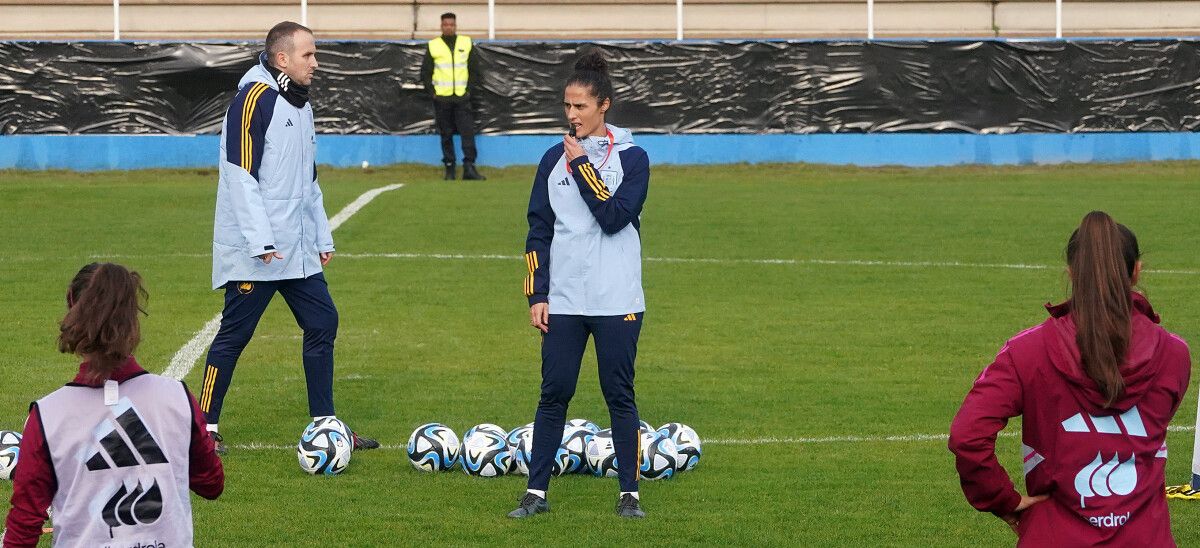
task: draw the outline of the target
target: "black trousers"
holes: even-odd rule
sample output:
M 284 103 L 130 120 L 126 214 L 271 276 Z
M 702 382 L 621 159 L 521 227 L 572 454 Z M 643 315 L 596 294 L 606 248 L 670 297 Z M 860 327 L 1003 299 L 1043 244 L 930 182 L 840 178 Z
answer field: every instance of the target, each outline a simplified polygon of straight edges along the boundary
M 333 390 L 334 346 L 339 319 L 323 273 L 318 273 L 306 278 L 274 281 L 241 282 L 231 281 L 226 284 L 225 303 L 220 328 L 208 352 L 200 405 L 209 424 L 218 424 L 224 399 L 230 385 L 240 355 L 249 342 L 259 321 L 276 292 L 282 295 L 303 331 L 302 362 L 307 384 L 309 412 L 313 417 L 334 415 Z
M 635 404 L 634 383 L 634 365 L 644 312 L 632 315 L 603 316 L 549 315 L 549 332 L 542 336 L 542 378 L 541 395 L 535 417 L 532 451 L 528 482 L 528 489 L 547 490 L 552 472 L 553 460 L 560 445 L 569 403 L 575 392 L 584 352 L 590 335 L 595 344 L 600 386 L 609 409 L 620 491 L 638 492 L 640 460 L 639 415 Z
M 434 99 L 435 122 L 441 138 L 441 146 L 443 155 L 442 162 L 447 165 L 455 163 L 455 153 L 453 145 L 453 135 L 457 132 L 461 138 L 464 163 L 474 163 L 477 155 L 475 144 L 475 127 L 470 101 L 465 98 L 457 100 L 446 100 Z

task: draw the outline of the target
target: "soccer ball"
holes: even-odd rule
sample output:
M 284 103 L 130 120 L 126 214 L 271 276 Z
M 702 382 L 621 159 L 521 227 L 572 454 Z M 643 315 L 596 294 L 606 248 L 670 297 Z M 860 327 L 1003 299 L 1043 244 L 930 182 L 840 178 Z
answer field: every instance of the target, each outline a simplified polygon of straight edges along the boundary
M 462 464 L 464 472 L 469 475 L 487 477 L 494 477 L 503 475 L 508 472 L 512 458 L 505 436 L 489 430 L 477 430 L 464 438 L 462 453 Z
M 527 432 L 532 433 L 532 424 L 520 426 L 507 433 L 506 441 L 512 457 L 510 464 L 509 473 L 515 473 L 523 475 L 527 475 L 527 467 L 524 472 L 520 469 L 520 465 L 518 457 L 518 445 L 521 439 Z
M 643 420 L 638 421 L 640 424 L 639 429 L 642 434 L 648 433 L 655 432 L 655 429 L 647 422 Z
M 531 451 L 533 443 L 533 429 L 531 426 L 521 432 L 518 440 L 513 451 L 512 457 L 514 472 L 519 475 L 529 475 L 529 467 L 531 463 Z
M 641 438 L 642 452 L 640 466 L 640 478 L 648 480 L 658 480 L 672 477 L 679 466 L 678 461 L 679 455 L 673 440 L 659 432 L 642 433 Z
M 489 423 L 483 423 L 472 427 L 466 431 L 462 438 L 464 442 L 474 434 L 480 431 L 487 431 L 495 433 L 504 438 L 507 436 L 508 432 L 501 427 L 497 425 Z
M 451 429 L 444 425 L 437 423 L 429 423 L 419 427 L 411 434 L 406 449 L 409 460 L 416 469 L 429 472 L 434 472 L 448 470 L 452 468 L 458 459 L 460 446 L 458 437 Z
M 591 430 L 580 426 L 567 426 L 564 430 L 563 438 L 555 456 L 554 465 L 554 475 L 558 476 L 567 473 L 589 473 L 590 469 L 587 459 L 587 449 L 588 443 L 594 434 Z
M 310 474 L 336 475 L 344 471 L 350 462 L 353 444 L 349 428 L 337 418 L 322 418 L 310 423 L 305 429 L 297 446 L 297 456 L 301 469 Z
M 596 433 L 588 443 L 587 456 L 589 467 L 595 476 L 617 477 L 616 458 L 611 429 L 604 429 Z
M 701 440 L 692 428 L 682 423 L 669 423 L 660 427 L 658 431 L 670 439 L 676 446 L 678 453 L 678 466 L 677 471 L 687 471 L 696 467 L 701 457 Z
M 14 431 L 0 430 L 0 479 L 10 480 L 18 460 L 19 454 L 19 445 L 23 435 Z
M 566 427 L 581 427 L 588 430 L 594 434 L 600 431 L 600 429 L 596 424 L 589 420 L 583 419 L 574 419 L 566 422 Z
M 533 423 L 529 423 L 529 424 L 517 427 L 507 433 L 505 437 L 510 448 L 514 449 L 522 436 L 527 431 L 532 431 Z

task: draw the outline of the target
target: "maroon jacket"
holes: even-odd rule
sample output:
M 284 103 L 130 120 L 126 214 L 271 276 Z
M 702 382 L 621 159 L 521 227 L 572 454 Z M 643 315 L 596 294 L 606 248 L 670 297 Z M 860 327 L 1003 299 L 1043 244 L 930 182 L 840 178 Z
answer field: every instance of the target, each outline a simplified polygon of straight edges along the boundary
M 4 536 L 4 548 L 35 546 L 42 532 L 42 527 L 48 517 L 47 512 L 58 487 L 37 407 L 34 403 L 26 422 L 20 446 L 20 457 L 14 471 L 11 503 L 12 507 L 6 519 L 7 530 Z M 215 499 L 222 493 L 224 486 L 224 474 L 222 464 L 215 452 L 214 444 L 206 429 L 206 420 L 194 397 L 188 392 L 192 410 L 192 429 L 189 460 L 189 481 L 191 490 L 204 498 Z M 112 374 L 111 379 L 120 382 L 147 373 L 131 356 L 126 364 Z M 73 382 L 96 387 L 102 387 L 104 382 L 89 382 L 85 375 L 88 363 L 83 363 Z
M 954 453 L 963 491 L 974 508 L 1002 515 L 1013 512 L 1021 499 L 995 455 L 995 437 L 1011 417 L 1022 416 L 1022 451 L 1026 489 L 1030 496 L 1047 494 L 1051 497 L 1021 514 L 1018 546 L 1174 546 L 1164 488 L 1167 428 L 1187 389 L 1190 373 L 1190 356 L 1186 342 L 1158 325 L 1159 319 L 1144 296 L 1134 293 L 1133 299 L 1132 337 L 1126 363 L 1119 368 L 1125 383 L 1124 394 L 1108 409 L 1096 384 L 1082 370 L 1069 303 L 1048 307 L 1050 319 L 1011 338 L 991 364 L 980 373 L 951 426 L 949 449 Z

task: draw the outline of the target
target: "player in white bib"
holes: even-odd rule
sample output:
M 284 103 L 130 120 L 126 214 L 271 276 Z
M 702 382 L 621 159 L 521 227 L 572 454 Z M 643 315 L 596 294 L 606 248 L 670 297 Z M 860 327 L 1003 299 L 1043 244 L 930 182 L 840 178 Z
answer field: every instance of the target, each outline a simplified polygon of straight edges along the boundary
M 6 519 L 5 548 L 35 546 L 47 517 L 47 506 L 54 510 L 54 547 L 134 546 L 193 546 L 190 490 L 207 499 L 216 499 L 224 489 L 224 473 L 198 404 L 183 383 L 149 373 L 139 366 L 132 354 L 140 341 L 139 316 L 145 294 L 139 275 L 113 263 L 92 263 L 79 270 L 67 292 L 68 312 L 60 324 L 59 350 L 78 355 L 84 360 L 72 382 L 31 404 L 14 475 L 12 507 Z

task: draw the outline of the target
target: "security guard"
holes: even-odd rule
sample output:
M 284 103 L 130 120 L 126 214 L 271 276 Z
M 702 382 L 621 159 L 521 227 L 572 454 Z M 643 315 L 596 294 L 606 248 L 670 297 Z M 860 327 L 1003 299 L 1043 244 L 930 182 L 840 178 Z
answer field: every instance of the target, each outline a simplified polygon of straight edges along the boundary
M 444 12 L 441 16 L 441 36 L 430 40 L 421 68 L 421 77 L 427 91 L 433 100 L 436 125 L 440 134 L 446 180 L 456 180 L 453 134 L 457 131 L 461 137 L 463 156 L 463 180 L 486 180 L 477 170 L 475 164 L 477 154 L 474 140 L 475 132 L 471 93 L 479 75 L 479 71 L 470 37 L 457 35 L 456 14 Z

